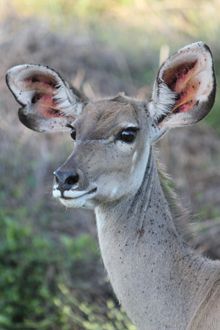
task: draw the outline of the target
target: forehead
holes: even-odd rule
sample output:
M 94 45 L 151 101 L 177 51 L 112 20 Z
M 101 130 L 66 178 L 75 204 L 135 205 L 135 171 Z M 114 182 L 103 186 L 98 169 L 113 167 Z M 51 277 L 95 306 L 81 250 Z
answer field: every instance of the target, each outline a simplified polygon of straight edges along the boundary
M 124 127 L 133 126 L 140 126 L 141 121 L 140 116 L 140 109 L 128 102 L 122 102 L 111 100 L 100 100 L 102 101 L 93 102 L 86 105 L 84 109 L 82 114 L 76 123 L 79 130 L 81 134 L 93 134 L 100 135 L 113 134 L 117 130 Z

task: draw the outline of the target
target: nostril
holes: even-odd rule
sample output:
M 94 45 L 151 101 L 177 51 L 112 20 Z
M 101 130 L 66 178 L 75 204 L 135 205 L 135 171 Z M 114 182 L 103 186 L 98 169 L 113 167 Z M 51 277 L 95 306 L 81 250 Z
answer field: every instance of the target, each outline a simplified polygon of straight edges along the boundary
M 73 175 L 72 175 L 66 178 L 65 183 L 65 184 L 72 185 L 76 185 L 74 184 L 78 183 L 79 179 L 79 175 L 77 174 Z
M 60 170 L 58 169 L 53 173 L 55 178 L 55 181 L 58 186 L 58 189 L 63 190 L 68 190 L 72 188 L 72 186 L 76 185 L 80 180 L 80 178 L 78 174 L 75 170 L 67 171 L 69 170 Z

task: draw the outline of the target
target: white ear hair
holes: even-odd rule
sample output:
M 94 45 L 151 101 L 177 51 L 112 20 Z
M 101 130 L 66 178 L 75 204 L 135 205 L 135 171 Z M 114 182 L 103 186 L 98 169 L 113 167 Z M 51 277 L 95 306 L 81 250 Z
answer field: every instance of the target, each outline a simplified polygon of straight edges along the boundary
M 152 95 L 152 100 L 149 104 L 149 111 L 152 118 L 156 121 L 157 121 L 161 118 L 169 114 L 172 110 L 176 102 L 177 97 L 177 93 L 174 92 L 158 77 L 154 84 Z
M 50 77 L 50 82 L 48 79 L 48 84 L 52 87 L 54 87 L 54 98 L 62 109 L 71 109 L 76 104 L 76 112 L 81 111 L 77 108 L 79 105 L 77 96 L 73 94 L 67 82 L 63 80 L 59 74 L 54 70 L 49 68 L 42 65 L 36 65 L 26 64 L 24 65 L 18 65 L 11 68 L 7 71 L 6 76 L 7 82 L 9 87 L 19 103 L 25 105 L 28 101 L 35 93 L 34 82 L 38 82 L 36 77 L 40 75 Z M 28 78 L 33 80 L 33 86 L 25 87 L 25 82 Z
M 208 46 L 201 42 L 197 42 L 184 47 L 166 60 L 159 70 L 157 77 L 155 81 L 152 95 L 152 99 L 149 105 L 149 110 L 151 117 L 157 128 L 163 131 L 173 127 L 178 127 L 195 123 L 202 119 L 211 109 L 214 103 L 216 86 L 215 81 L 215 77 L 211 52 Z
M 84 106 L 84 102 L 77 91 L 70 87 L 67 82 L 63 80 L 59 74 L 54 70 L 41 65 L 34 65 L 27 64 L 15 66 L 9 69 L 6 75 L 6 81 L 9 88 L 17 100 L 23 107 L 19 111 L 19 117 L 22 122 L 23 123 L 30 128 L 39 131 L 53 131 L 66 130 L 66 125 L 74 120 L 81 113 Z

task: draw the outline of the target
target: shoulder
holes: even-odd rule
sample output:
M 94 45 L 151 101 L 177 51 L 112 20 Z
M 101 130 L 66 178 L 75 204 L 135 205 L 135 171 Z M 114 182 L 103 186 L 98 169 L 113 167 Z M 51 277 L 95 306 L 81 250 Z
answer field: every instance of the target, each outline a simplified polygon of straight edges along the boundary
M 215 281 L 212 287 L 208 292 L 205 298 L 199 307 L 199 308 L 194 316 L 194 317 L 187 328 L 187 330 L 219 330 L 220 328 L 220 277 L 219 275 L 219 280 Z

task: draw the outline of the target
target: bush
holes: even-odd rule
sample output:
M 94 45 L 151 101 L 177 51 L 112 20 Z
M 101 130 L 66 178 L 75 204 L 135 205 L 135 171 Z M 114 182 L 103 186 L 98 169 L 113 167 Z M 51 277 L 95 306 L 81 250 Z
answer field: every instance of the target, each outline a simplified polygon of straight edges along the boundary
M 82 329 L 89 330 L 115 330 L 133 329 L 127 319 L 115 306 L 114 302 L 109 298 L 106 303 L 102 300 L 95 302 L 91 299 L 86 281 L 85 272 L 88 278 L 89 265 L 94 267 L 99 261 L 96 244 L 90 236 L 84 234 L 72 239 L 64 234 L 58 239 L 54 240 L 34 231 L 31 224 L 25 225 L 2 213 L 0 217 L 0 274 L 0 330 L 29 330 L 33 329 L 42 330 L 78 330 Z

